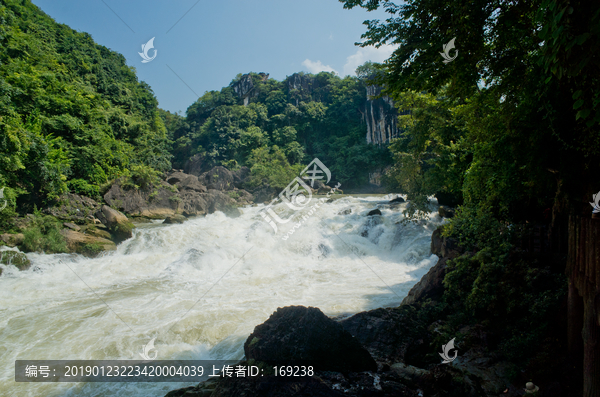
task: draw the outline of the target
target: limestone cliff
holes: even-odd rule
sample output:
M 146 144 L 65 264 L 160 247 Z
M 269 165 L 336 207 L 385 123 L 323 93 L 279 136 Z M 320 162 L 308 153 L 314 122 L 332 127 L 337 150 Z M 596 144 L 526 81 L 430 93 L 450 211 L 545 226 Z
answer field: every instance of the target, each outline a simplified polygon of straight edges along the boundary
M 381 87 L 377 86 L 366 86 L 367 98 L 363 114 L 363 119 L 367 126 L 367 134 L 366 138 L 367 142 L 379 145 L 387 143 L 392 139 L 398 137 L 399 133 L 397 124 L 398 112 L 391 98 L 384 96 L 377 98 L 381 93 Z
M 232 85 L 234 91 L 243 101 L 244 106 L 247 106 L 251 98 L 258 96 L 258 90 L 257 90 L 253 80 L 251 74 L 243 74 L 240 79 Z M 265 81 L 269 78 L 269 74 L 263 73 L 262 72 L 257 75 Z

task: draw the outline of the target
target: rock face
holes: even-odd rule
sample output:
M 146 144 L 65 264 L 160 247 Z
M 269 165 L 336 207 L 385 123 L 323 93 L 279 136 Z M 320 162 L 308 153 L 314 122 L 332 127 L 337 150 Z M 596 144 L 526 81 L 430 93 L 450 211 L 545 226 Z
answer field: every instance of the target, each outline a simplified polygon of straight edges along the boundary
M 211 168 L 208 162 L 202 154 L 196 154 L 187 161 L 184 166 L 184 172 L 192 175 L 199 176 Z
M 65 239 L 69 251 L 92 257 L 97 256 L 100 252 L 115 250 L 117 245 L 112 241 L 101 237 L 97 237 L 87 234 L 85 234 L 68 229 L 63 229 L 60 233 Z
M 91 216 L 100 209 L 101 205 L 91 198 L 70 193 L 66 193 L 57 200 L 57 204 L 44 210 L 45 213 L 54 216 L 59 219 L 81 224 L 89 221 Z
M 247 106 L 251 98 L 258 96 L 258 92 L 250 74 L 244 74 L 237 82 L 232 85 L 234 91 L 243 102 L 244 106 Z M 268 80 L 269 74 L 263 73 L 259 73 L 260 78 L 264 81 Z
M 315 91 L 322 86 L 314 76 L 301 73 L 295 73 L 288 77 L 286 81 L 287 87 L 291 97 L 297 107 L 300 101 L 306 101 L 313 100 L 318 101 L 322 99 L 315 95 Z
M 428 299 L 436 300 L 440 298 L 444 291 L 443 281 L 446 274 L 447 261 L 460 255 L 462 251 L 455 239 L 444 237 L 441 234 L 441 229 L 439 228 L 433 232 L 432 238 L 431 249 L 432 253 L 440 257 L 438 261 L 418 283 L 413 286 L 406 297 L 402 301 L 401 305 L 407 305 Z
M 298 306 L 291 306 L 278 309 L 265 323 L 256 327 L 243 346 L 247 358 L 266 362 L 273 365 L 308 365 L 320 370 L 347 372 L 355 372 L 376 370 L 376 363 L 367 351 L 341 325 L 324 315 L 318 308 Z
M 381 87 L 375 86 L 367 86 L 367 99 L 363 114 L 363 119 L 367 126 L 367 143 L 371 143 L 379 145 L 390 142 L 388 141 L 399 136 L 399 130 L 397 124 L 398 112 L 391 98 L 385 96 L 380 98 L 376 98 L 382 91 Z
M 217 166 L 202 175 L 200 179 L 204 185 L 206 185 L 208 189 L 211 189 L 223 191 L 232 190 L 234 187 L 234 178 L 233 173 L 226 168 L 221 166 Z
M 354 336 L 378 361 L 390 365 L 397 362 L 404 362 L 420 354 L 425 347 L 421 336 L 426 332 L 426 326 L 412 317 L 412 310 L 405 308 L 381 308 L 365 312 L 362 312 L 340 322 L 344 329 Z

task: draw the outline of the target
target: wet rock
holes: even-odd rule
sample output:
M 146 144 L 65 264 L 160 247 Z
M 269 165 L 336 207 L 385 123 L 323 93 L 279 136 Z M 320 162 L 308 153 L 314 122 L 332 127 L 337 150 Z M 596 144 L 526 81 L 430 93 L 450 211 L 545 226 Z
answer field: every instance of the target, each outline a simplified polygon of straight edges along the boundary
M 177 215 L 170 216 L 166 218 L 163 222 L 165 224 L 181 224 L 188 220 L 187 219 L 185 216 L 177 214 Z
M 0 263 L 7 265 L 12 265 L 16 267 L 21 271 L 26 270 L 30 268 L 32 263 L 31 262 L 24 253 L 13 251 L 8 250 L 6 251 L 0 251 Z
M 87 235 L 93 236 L 94 237 L 98 237 L 109 240 L 112 238 L 111 234 L 110 234 L 105 226 L 101 224 L 97 224 L 99 225 L 90 225 L 81 230 L 83 231 L 82 232 Z
M 402 301 L 401 305 L 407 305 L 419 302 L 423 302 L 428 299 L 436 300 L 440 299 L 444 291 L 443 281 L 446 275 L 447 261 L 460 255 L 464 251 L 458 246 L 458 242 L 452 238 L 443 237 L 441 234 L 441 228 L 437 228 L 432 235 L 431 252 L 441 258 L 437 262 L 418 283 L 413 286 L 406 297 Z
M 338 215 L 348 215 L 352 213 L 352 209 L 348 208 L 343 210 L 342 209 L 339 213 L 338 211 Z
M 399 196 L 389 201 L 389 204 L 403 203 L 406 202 L 404 198 Z
M 237 217 L 241 215 L 241 211 L 237 207 L 237 203 L 229 195 L 219 191 L 215 190 L 209 190 L 209 195 L 206 196 L 207 201 L 208 205 L 208 212 L 213 213 L 217 211 L 220 211 L 231 217 Z
M 19 233 L 20 234 L 4 234 L 0 235 L 0 241 L 1 241 L 6 245 L 10 247 L 14 247 L 19 245 L 23 243 L 24 239 L 24 235 Z
M 69 251 L 81 254 L 90 257 L 94 257 L 101 253 L 101 252 L 115 250 L 116 246 L 114 242 L 110 240 L 81 233 L 68 229 L 63 229 L 60 233 L 65 239 Z
M 191 216 L 195 216 L 204 215 L 208 212 L 208 204 L 206 198 L 208 194 L 199 194 L 194 191 L 185 190 L 180 192 L 178 197 L 180 197 L 181 201 L 181 211 L 183 215 L 187 217 Z
M 110 207 L 103 205 L 100 212 L 96 216 L 101 219 L 113 236 L 115 242 L 119 243 L 132 237 L 132 231 L 135 227 L 124 214 Z
M 381 211 L 379 209 L 375 209 L 371 211 L 367 214 L 367 216 L 382 215 Z
M 438 209 L 438 214 L 443 218 L 450 218 L 454 217 L 455 213 L 455 210 L 452 208 L 441 205 Z
M 247 359 L 253 359 L 266 362 L 273 365 L 309 365 L 321 370 L 345 372 L 354 372 L 376 370 L 376 363 L 367 351 L 338 323 L 324 315 L 318 308 L 298 306 L 291 306 L 277 309 L 266 322 L 256 327 L 245 343 L 244 348 Z
M 63 226 L 73 230 L 76 231 L 80 231 L 81 229 L 82 228 L 72 223 L 66 222 L 62 224 L 64 225 Z

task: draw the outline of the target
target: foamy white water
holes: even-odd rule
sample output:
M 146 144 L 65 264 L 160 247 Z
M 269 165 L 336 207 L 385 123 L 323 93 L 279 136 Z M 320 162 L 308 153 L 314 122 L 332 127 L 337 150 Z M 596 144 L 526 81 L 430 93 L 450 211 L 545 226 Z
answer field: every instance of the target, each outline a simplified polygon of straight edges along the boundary
M 306 210 L 296 215 L 302 223 L 287 240 L 281 239 L 295 222 L 291 221 L 275 233 L 259 214 L 262 206 L 244 208 L 242 217 L 230 218 L 220 213 L 190 220 L 181 225 L 143 225 L 136 230 L 133 238 L 118 246 L 117 251 L 95 259 L 72 255 L 27 254 L 34 264 L 28 271 L 20 272 L 11 266 L 3 266 L 4 272 L 0 278 L 0 396 L 163 396 L 168 391 L 191 384 L 167 383 L 84 383 L 14 383 L 14 361 L 18 359 L 139 359 L 140 348 L 154 337 L 159 359 L 242 359 L 244 341 L 257 325 L 263 322 L 279 307 L 294 305 L 316 306 L 329 316 L 345 315 L 371 309 L 398 305 L 415 283 L 434 265 L 437 257 L 430 253 L 430 235 L 442 221 L 436 213 L 419 225 L 399 224 L 405 204 L 392 208 L 380 197 L 345 197 L 324 205 L 309 217 Z M 366 217 L 366 213 L 377 207 L 382 211 L 383 217 Z M 283 204 L 275 209 L 283 217 L 293 214 Z M 348 215 L 337 215 L 346 208 L 353 211 Z

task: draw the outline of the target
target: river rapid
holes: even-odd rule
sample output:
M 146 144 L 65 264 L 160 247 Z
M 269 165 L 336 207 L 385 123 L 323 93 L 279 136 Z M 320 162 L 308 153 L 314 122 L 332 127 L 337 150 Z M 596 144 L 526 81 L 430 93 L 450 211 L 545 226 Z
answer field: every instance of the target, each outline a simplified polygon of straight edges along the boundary
M 4 271 L 0 279 L 0 396 L 164 396 L 168 391 L 192 384 L 168 383 L 15 383 L 14 362 L 18 359 L 72 359 L 77 360 L 138 359 L 143 345 L 153 338 L 159 359 L 243 359 L 243 343 L 256 326 L 266 320 L 279 306 L 300 305 L 319 307 L 328 316 L 344 316 L 373 308 L 397 306 L 412 287 L 438 260 L 430 251 L 431 234 L 442 221 L 435 211 L 430 218 L 415 225 L 400 223 L 405 204 L 390 206 L 382 196 L 347 196 L 317 207 L 310 216 L 306 209 L 295 214 L 298 221 L 279 226 L 277 234 L 259 213 L 264 206 L 246 207 L 240 217 L 230 218 L 219 212 L 178 225 L 140 224 L 131 239 L 119 245 L 116 251 L 93 259 L 67 254 L 52 255 L 27 254 L 34 264 L 28 271 L 19 272 L 14 267 L 1 265 Z M 281 203 L 275 210 L 283 218 L 293 214 Z M 378 207 L 383 216 L 366 217 L 367 212 Z M 294 223 L 298 225 L 288 239 L 283 239 Z

